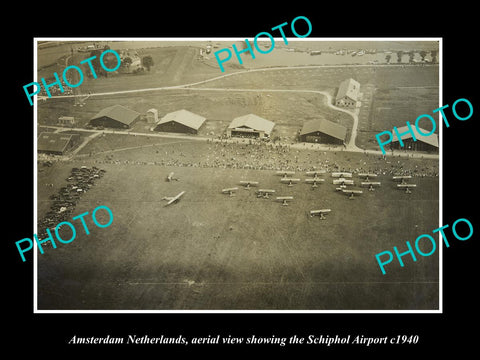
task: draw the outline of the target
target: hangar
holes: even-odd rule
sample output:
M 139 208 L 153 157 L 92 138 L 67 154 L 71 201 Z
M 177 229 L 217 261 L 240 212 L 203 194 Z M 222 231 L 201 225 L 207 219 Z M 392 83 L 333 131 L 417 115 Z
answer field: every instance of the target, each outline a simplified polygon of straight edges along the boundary
M 353 108 L 356 107 L 359 97 L 360 83 L 351 78 L 345 80 L 340 84 L 339 89 L 336 96 L 335 105 L 341 107 Z
M 347 128 L 343 126 L 325 119 L 316 119 L 305 122 L 300 133 L 300 142 L 324 143 L 342 145 L 344 144 L 347 132 Z
M 247 115 L 241 116 L 234 119 L 230 124 L 227 129 L 227 137 L 237 136 L 244 137 L 263 138 L 269 138 L 275 125 L 275 123 L 260 117 L 254 114 L 249 114 Z
M 93 126 L 100 126 L 110 128 L 130 128 L 140 116 L 140 113 L 133 110 L 127 108 L 121 105 L 113 105 L 102 110 L 93 117 L 91 118 L 89 123 Z
M 74 147 L 78 144 L 80 138 L 80 134 L 67 134 L 48 132 L 43 132 L 38 136 L 37 147 L 37 151 L 42 153 L 58 155 L 62 155 Z
M 403 127 L 397 128 L 398 133 L 401 134 L 401 138 L 404 145 L 402 148 L 400 145 L 400 143 L 395 131 L 392 129 L 392 141 L 390 145 L 392 149 L 398 149 L 419 151 L 434 152 L 438 152 L 439 146 L 438 135 L 434 133 L 428 136 L 422 136 L 417 130 L 415 126 L 411 127 L 417 141 L 414 141 L 412 135 L 409 131 L 408 125 Z M 430 131 L 419 128 L 421 133 L 428 134 Z
M 199 130 L 206 120 L 206 118 L 202 116 L 193 113 L 187 110 L 183 109 L 166 114 L 154 127 L 154 131 L 182 133 L 197 134 Z

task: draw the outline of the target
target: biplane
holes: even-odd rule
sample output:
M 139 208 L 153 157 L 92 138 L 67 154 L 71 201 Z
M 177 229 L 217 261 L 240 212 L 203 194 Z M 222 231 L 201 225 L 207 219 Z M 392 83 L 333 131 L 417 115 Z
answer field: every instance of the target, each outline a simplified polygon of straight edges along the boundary
M 258 184 L 258 182 L 256 181 L 240 181 L 240 184 L 246 187 L 244 188 L 248 190 L 250 187 L 251 186 L 257 186 Z
M 238 189 L 238 187 L 234 187 L 230 188 L 222 189 L 222 193 L 227 194 L 232 197 L 233 196 L 235 196 L 235 193 Z
M 290 186 L 294 186 L 292 185 L 299 182 L 302 180 L 295 178 L 287 178 L 285 177 L 280 180 L 283 183 L 287 183 L 289 187 Z
M 260 189 L 256 191 L 257 195 L 258 198 L 262 197 L 268 199 L 270 195 L 275 193 L 275 190 L 269 189 Z
M 359 173 L 358 176 L 366 179 L 364 180 L 368 182 L 370 178 L 376 178 L 377 176 L 377 174 L 371 173 Z
M 179 179 L 175 177 L 174 176 L 174 172 L 170 172 L 167 177 L 166 180 L 168 182 L 175 180 L 178 181 Z
M 374 191 L 376 189 L 373 187 L 378 186 L 382 185 L 381 184 L 380 182 L 375 182 L 368 181 L 364 182 L 361 182 L 361 186 L 364 187 L 362 186 L 368 187 L 369 192 L 370 191 Z
M 288 205 L 287 201 L 293 200 L 293 196 L 283 196 L 281 197 L 276 197 L 277 202 L 278 201 L 281 201 L 283 206 L 287 206 Z
M 312 171 L 307 171 L 306 174 L 308 176 L 312 176 L 317 177 L 318 175 L 325 174 L 326 172 L 326 170 L 316 170 Z
M 333 172 L 332 175 L 332 177 L 339 178 L 350 178 L 352 177 L 352 173 L 348 172 Z
M 332 209 L 322 209 L 318 210 L 312 210 L 309 212 L 310 216 L 310 217 L 314 217 L 314 216 L 318 215 L 321 220 L 327 219 L 324 217 L 326 216 L 324 215 L 332 211 L 330 210 Z
M 288 171 L 284 170 L 286 171 L 276 171 L 276 174 L 281 176 L 285 178 L 288 176 L 294 175 L 295 173 L 295 171 Z
M 416 186 L 416 184 L 408 184 L 404 183 L 402 184 L 397 184 L 397 188 L 401 189 L 405 189 L 406 191 L 404 192 L 408 193 L 412 193 L 411 192 L 410 188 L 415 188 Z
M 413 177 L 409 175 L 405 176 L 393 176 L 393 180 L 396 181 L 401 181 L 401 184 L 405 184 L 407 179 L 411 179 Z
M 181 197 L 185 194 L 185 191 L 182 191 L 177 195 L 173 197 L 165 197 L 161 199 L 164 200 L 168 201 L 168 203 L 164 206 L 168 206 L 179 201 Z
M 311 178 L 305 179 L 305 182 L 309 184 L 312 184 L 312 188 L 314 188 L 318 186 L 317 183 L 320 182 L 324 182 L 325 180 L 320 178 L 314 177 L 315 178 Z
M 364 192 L 360 190 L 355 190 L 339 188 L 336 188 L 337 191 L 341 191 L 345 194 L 349 195 L 349 199 L 354 199 L 354 195 L 357 194 L 361 194 Z
M 348 185 L 354 185 L 354 181 L 352 180 L 347 179 L 343 178 L 341 178 L 333 180 L 333 184 L 336 185 L 340 185 L 341 188 L 345 188 L 347 184 Z

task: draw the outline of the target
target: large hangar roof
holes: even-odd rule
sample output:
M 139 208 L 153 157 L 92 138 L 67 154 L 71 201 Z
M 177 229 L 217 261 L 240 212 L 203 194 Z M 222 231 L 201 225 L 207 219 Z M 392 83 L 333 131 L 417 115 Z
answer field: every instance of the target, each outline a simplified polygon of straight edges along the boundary
M 52 152 L 63 153 L 67 147 L 69 143 L 74 136 L 73 134 L 67 134 L 48 132 L 43 132 L 38 136 L 37 147 L 37 151 Z
M 176 122 L 188 127 L 198 130 L 206 120 L 206 118 L 197 114 L 196 114 L 184 109 L 179 110 L 167 114 L 156 124 L 158 125 L 172 121 Z
M 268 136 L 272 131 L 275 124 L 274 122 L 265 119 L 258 116 L 254 114 L 249 114 L 242 116 L 233 119 L 228 128 L 232 129 L 244 127 L 250 128 L 254 130 L 264 131 Z
M 300 135 L 304 135 L 318 131 L 330 136 L 341 140 L 345 140 L 347 129 L 343 126 L 325 119 L 316 119 L 305 122 L 302 128 Z
M 358 99 L 360 87 L 360 83 L 351 78 L 345 80 L 340 84 L 336 99 L 337 98 L 338 99 L 342 98 L 346 96 L 355 101 L 359 100 Z
M 107 117 L 124 124 L 129 126 L 135 121 L 140 114 L 133 110 L 127 108 L 121 105 L 114 105 L 109 107 L 105 108 L 92 117 L 90 121 L 98 118 Z
M 417 130 L 415 126 L 411 126 L 412 131 L 415 135 L 416 140 L 423 142 L 435 147 L 439 148 L 438 135 L 434 133 L 428 136 L 421 135 Z M 403 127 L 397 128 L 399 134 L 405 133 L 407 134 L 401 135 L 401 139 L 404 140 L 412 138 L 412 134 L 410 132 L 406 133 L 409 131 L 408 125 Z M 399 140 L 394 130 L 392 130 L 392 142 L 397 142 Z M 425 134 L 428 134 L 430 131 L 420 128 L 420 131 Z

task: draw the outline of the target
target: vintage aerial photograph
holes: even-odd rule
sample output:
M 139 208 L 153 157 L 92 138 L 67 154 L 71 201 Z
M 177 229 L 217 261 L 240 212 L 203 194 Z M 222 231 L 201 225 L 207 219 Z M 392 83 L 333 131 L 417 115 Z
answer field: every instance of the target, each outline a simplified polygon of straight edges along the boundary
M 440 39 L 289 39 L 288 44 L 275 37 L 274 49 L 267 37 L 237 56 L 238 49 L 247 49 L 243 38 L 189 39 L 35 39 L 38 92 L 32 99 L 36 118 L 36 232 L 40 240 L 52 235 L 56 248 L 47 240 L 36 254 L 36 311 L 434 311 L 440 309 L 441 267 L 438 251 L 429 257 L 403 255 L 403 267 L 395 256 L 382 270 L 375 255 L 385 251 L 407 251 L 406 240 L 413 244 L 420 234 L 430 234 L 439 227 L 440 189 L 440 125 L 432 132 L 432 123 L 425 118 L 418 125 L 427 136 L 407 134 L 392 138 L 383 155 L 375 135 L 395 128 L 404 134 L 421 114 L 430 114 L 438 123 L 439 115 L 431 111 L 440 107 Z

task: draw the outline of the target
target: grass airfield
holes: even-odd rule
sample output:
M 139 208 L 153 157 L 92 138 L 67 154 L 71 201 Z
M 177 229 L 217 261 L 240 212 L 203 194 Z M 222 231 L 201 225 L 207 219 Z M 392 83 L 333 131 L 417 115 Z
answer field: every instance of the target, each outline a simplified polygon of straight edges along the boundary
M 77 237 L 71 244 L 60 244 L 57 249 L 48 248 L 38 259 L 39 309 L 180 310 L 265 310 L 438 309 L 438 253 L 428 258 L 418 257 L 417 263 L 404 257 L 405 265 L 402 269 L 396 261 L 386 266 L 387 275 L 382 275 L 374 256 L 379 252 L 397 247 L 402 250 L 406 240 L 414 241 L 417 236 L 438 228 L 438 178 L 415 178 L 417 186 L 410 195 L 396 189 L 391 177 L 378 177 L 383 186 L 372 193 L 367 190 L 353 200 L 336 191 L 330 174 L 324 174 L 325 182 L 313 190 L 310 185 L 304 183 L 305 174 L 297 173 L 303 182 L 290 187 L 281 183 L 275 171 L 103 164 L 96 166 L 106 170 L 105 175 L 78 203 L 74 213 L 92 212 L 96 206 L 107 205 L 115 215 L 112 225 L 106 229 L 96 228 L 90 217 L 87 222 L 91 235 L 84 235 L 80 223 L 76 224 Z M 272 199 L 256 198 L 254 187 L 247 191 L 237 184 L 239 180 L 257 180 L 261 188 L 275 189 L 277 196 L 291 195 L 295 198 L 286 207 Z M 332 208 L 325 221 L 307 216 L 307 211 L 320 208 Z M 181 191 L 187 191 L 179 203 L 166 207 L 162 197 L 176 195 Z M 221 188 L 239 186 L 236 196 L 232 197 L 221 193 Z M 166 182 L 165 176 L 172 170 L 180 181 Z M 83 161 L 78 163 L 58 163 L 54 165 L 68 168 L 83 165 Z

